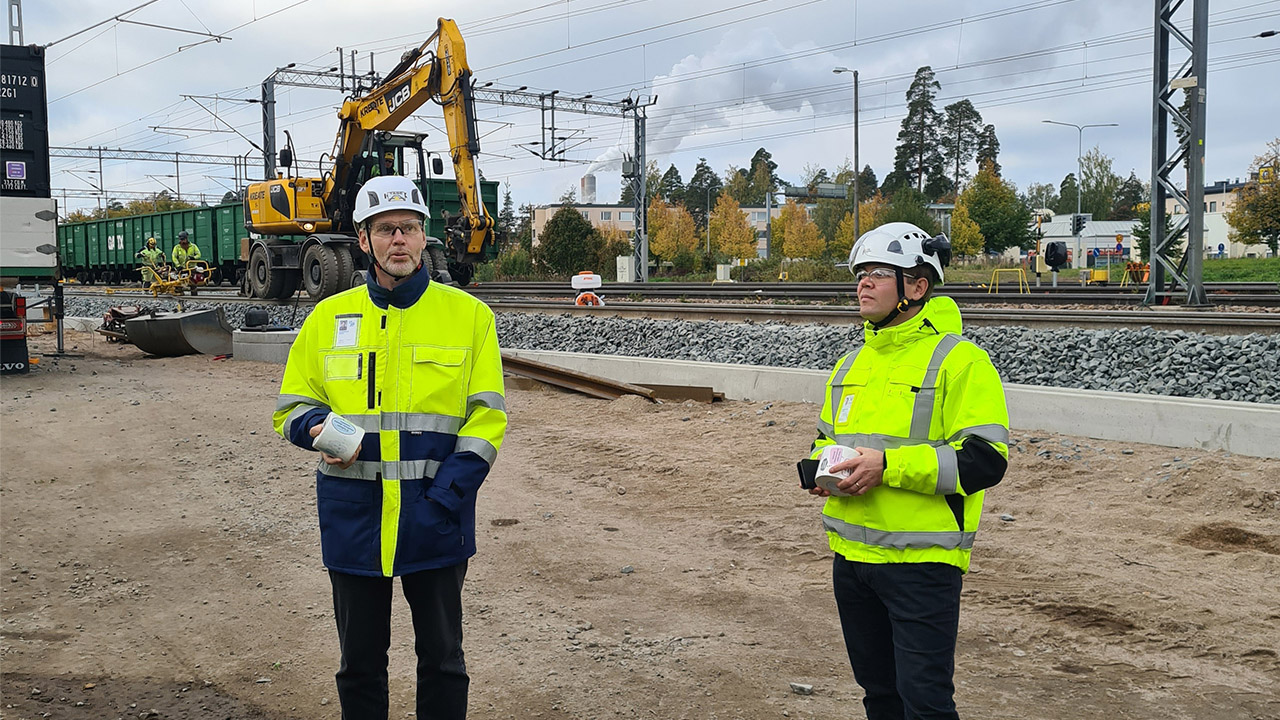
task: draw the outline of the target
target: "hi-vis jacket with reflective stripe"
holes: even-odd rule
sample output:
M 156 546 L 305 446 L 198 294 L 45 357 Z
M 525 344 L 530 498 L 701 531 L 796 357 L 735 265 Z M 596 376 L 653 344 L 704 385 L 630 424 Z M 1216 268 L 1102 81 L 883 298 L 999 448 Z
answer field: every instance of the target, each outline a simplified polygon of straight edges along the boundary
M 1007 466 L 1008 417 L 1001 381 L 985 350 L 960 337 L 961 319 L 957 305 L 948 297 L 934 297 L 908 322 L 876 331 L 866 324 L 864 347 L 840 359 L 829 379 L 812 458 L 816 458 L 827 444 L 874 448 L 885 452 L 884 483 L 859 496 L 828 498 L 824 507 L 824 524 L 832 550 L 852 561 L 872 563 L 938 562 L 954 565 L 967 572 L 985 490 L 999 482 Z
M 358 460 L 346 471 L 320 462 L 317 472 L 317 494 L 323 561 L 327 568 L 356 575 L 391 576 L 458 564 L 475 553 L 475 496 L 497 455 L 507 426 L 500 355 L 492 310 L 467 293 L 430 281 L 422 270 L 390 292 L 373 282 L 322 300 L 305 321 L 290 352 L 274 417 L 275 431 L 302 448 L 314 450 L 308 430 L 332 410 L 366 431 Z

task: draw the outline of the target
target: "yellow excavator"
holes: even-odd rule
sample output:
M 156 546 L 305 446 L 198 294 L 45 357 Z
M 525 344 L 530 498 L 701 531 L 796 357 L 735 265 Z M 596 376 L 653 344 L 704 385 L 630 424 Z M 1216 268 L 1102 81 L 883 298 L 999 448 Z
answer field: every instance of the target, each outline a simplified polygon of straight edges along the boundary
M 404 151 L 417 150 L 418 180 L 429 198 L 430 192 L 422 146 L 424 136 L 394 131 L 429 99 L 439 104 L 443 111 L 460 203 L 460 213 L 447 218 L 445 239 L 429 238 L 424 260 L 436 281 L 467 285 L 476 264 L 493 245 L 495 223 L 481 200 L 479 171 L 475 161 L 479 151 L 472 81 L 463 40 L 453 19 L 439 18 L 436 31 L 418 47 L 405 53 L 385 81 L 362 97 L 346 100 L 339 112 L 340 126 L 328 169 L 319 177 L 295 177 L 290 171 L 294 155 L 291 136 L 279 156 L 283 171 L 274 179 L 248 185 L 245 200 L 245 227 L 260 236 L 248 246 L 247 291 L 258 298 L 281 298 L 293 295 L 300 282 L 313 299 L 323 298 L 359 283 L 368 269 L 366 257 L 359 249 L 351 216 L 357 189 L 374 175 L 398 173 L 404 166 Z M 433 158 L 435 174 L 443 171 L 439 158 Z

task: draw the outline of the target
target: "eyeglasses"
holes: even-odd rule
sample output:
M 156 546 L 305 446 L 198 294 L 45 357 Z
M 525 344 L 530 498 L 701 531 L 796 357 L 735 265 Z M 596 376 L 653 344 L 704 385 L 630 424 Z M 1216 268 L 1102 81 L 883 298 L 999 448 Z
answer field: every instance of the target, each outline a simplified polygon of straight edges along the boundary
M 877 283 L 882 280 L 892 279 L 896 278 L 897 271 L 889 268 L 876 268 L 871 270 L 860 270 L 856 272 L 854 276 L 857 282 L 861 282 L 865 279 L 870 279 L 873 283 Z
M 422 221 L 416 220 L 409 220 L 398 223 L 381 222 L 374 224 L 371 228 L 371 234 L 377 237 L 384 238 L 391 238 L 397 230 L 407 237 L 415 237 L 423 232 L 423 225 Z

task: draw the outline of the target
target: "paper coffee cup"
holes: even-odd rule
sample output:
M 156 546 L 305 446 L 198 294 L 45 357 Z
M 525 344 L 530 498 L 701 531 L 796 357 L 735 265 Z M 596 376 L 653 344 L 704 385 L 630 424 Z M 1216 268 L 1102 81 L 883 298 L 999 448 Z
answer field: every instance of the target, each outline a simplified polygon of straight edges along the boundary
M 346 461 L 352 459 L 359 448 L 363 439 L 364 431 L 336 413 L 330 412 L 326 418 L 320 433 L 313 441 L 313 445 L 316 449 L 329 455 Z
M 837 473 L 830 472 L 831 467 L 860 455 L 855 449 L 840 445 L 832 445 L 824 448 L 819 458 L 819 462 L 815 477 L 815 483 L 835 496 L 846 497 L 852 495 L 836 487 L 838 482 L 845 479 L 850 475 L 849 471 L 841 471 Z

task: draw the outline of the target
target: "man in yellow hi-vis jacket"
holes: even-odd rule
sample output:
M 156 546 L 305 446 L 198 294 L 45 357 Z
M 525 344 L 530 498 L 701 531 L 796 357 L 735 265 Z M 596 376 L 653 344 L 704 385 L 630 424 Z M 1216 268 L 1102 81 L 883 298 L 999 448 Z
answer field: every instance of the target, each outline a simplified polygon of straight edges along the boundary
M 957 718 L 953 680 L 962 573 L 967 572 L 985 490 L 1000 482 L 1007 467 L 1008 417 L 1001 381 L 986 352 L 961 337 L 961 317 L 953 299 L 931 296 L 951 255 L 946 236 L 932 237 L 909 223 L 889 223 L 864 234 L 851 250 L 849 266 L 858 279 L 858 298 L 865 329 L 864 347 L 841 358 L 828 381 L 812 454 L 800 463 L 801 485 L 826 498 L 822 519 L 834 557 L 834 590 L 846 644 L 856 681 L 865 689 L 864 706 L 869 720 Z M 858 455 L 831 465 L 822 477 L 815 477 L 821 457 L 845 450 L 852 447 Z
M 424 223 L 428 213 L 417 187 L 405 177 L 383 176 L 370 179 L 357 194 L 354 213 L 361 249 L 370 257 L 368 284 L 322 300 L 307 318 L 289 354 L 274 420 L 276 432 L 309 451 L 330 410 L 365 431 L 361 445 L 351 457 L 322 456 L 316 479 L 323 560 L 330 573 L 341 653 L 337 683 L 343 718 L 387 718 L 392 576 L 399 576 L 412 614 L 417 656 L 417 718 L 465 718 L 469 682 L 462 650 L 461 592 L 469 558 L 475 553 L 475 496 L 497 456 L 507 425 L 500 353 L 491 309 L 462 291 L 431 281 L 421 259 L 426 242 Z

